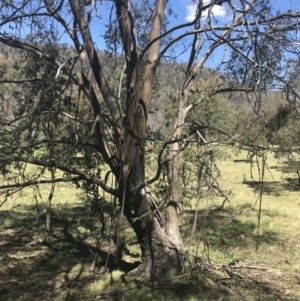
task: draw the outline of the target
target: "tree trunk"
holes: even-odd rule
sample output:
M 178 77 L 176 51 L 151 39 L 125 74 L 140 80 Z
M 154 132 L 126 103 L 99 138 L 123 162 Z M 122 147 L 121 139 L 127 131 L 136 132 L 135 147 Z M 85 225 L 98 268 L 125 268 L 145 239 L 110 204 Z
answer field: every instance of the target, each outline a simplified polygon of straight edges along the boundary
M 142 252 L 142 256 L 143 262 L 134 270 L 130 272 L 130 275 L 136 275 L 153 280 L 162 280 L 180 272 L 182 267 L 182 260 L 184 252 L 183 244 L 180 235 L 179 231 L 169 231 L 168 223 L 169 225 L 168 214 L 166 219 L 159 209 L 153 196 L 144 185 L 145 172 L 144 165 L 144 152 L 137 143 L 135 149 L 135 159 L 129 173 L 126 184 L 126 191 L 124 209 L 124 214 L 133 228 L 137 236 Z M 120 194 L 124 194 L 124 189 L 120 189 Z M 123 195 L 119 195 L 119 199 L 123 200 Z

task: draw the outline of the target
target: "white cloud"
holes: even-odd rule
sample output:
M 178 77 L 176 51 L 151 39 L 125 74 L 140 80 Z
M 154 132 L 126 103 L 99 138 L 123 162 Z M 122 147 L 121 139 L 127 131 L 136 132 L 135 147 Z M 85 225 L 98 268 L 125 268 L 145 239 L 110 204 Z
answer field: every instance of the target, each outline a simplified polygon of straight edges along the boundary
M 218 5 L 214 5 L 212 9 L 212 14 L 216 17 L 223 17 L 225 16 L 227 12 L 226 8 L 223 7 Z M 208 12 L 208 10 L 205 10 L 203 14 L 205 16 L 207 16 Z
M 186 14 L 187 12 L 186 18 L 185 16 L 186 21 L 190 22 L 194 20 L 195 18 L 195 5 L 193 4 L 189 5 L 186 8 Z
M 190 4 L 186 6 L 186 18 L 185 16 L 186 21 L 190 22 L 194 20 L 196 11 L 196 5 L 194 4 Z M 214 17 L 221 17 L 221 18 L 225 16 L 227 12 L 226 8 L 223 7 L 218 5 L 214 5 L 211 11 Z M 205 10 L 202 15 L 203 17 L 207 17 L 208 13 L 208 10 Z

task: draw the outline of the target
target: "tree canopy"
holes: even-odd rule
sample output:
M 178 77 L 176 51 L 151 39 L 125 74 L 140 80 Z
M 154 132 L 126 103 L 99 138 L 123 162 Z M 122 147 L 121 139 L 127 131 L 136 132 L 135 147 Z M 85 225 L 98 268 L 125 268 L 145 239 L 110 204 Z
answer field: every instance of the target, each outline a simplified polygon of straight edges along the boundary
M 0 36 L 1 55 L 0 60 L 1 105 L 0 110 L 0 165 L 4 181 L 0 189 L 5 198 L 25 187 L 67 181 L 74 183 L 83 189 L 93 199 L 99 198 L 99 190 L 117 197 L 121 211 L 133 228 L 141 247 L 143 262 L 132 273 L 156 279 L 181 271 L 185 252 L 179 229 L 179 215 L 182 205 L 182 153 L 195 145 L 201 149 L 200 157 L 208 161 L 206 145 L 218 141 L 250 150 L 269 147 L 280 142 L 269 130 L 280 135 L 283 130 L 290 132 L 290 109 L 298 116 L 299 23 L 300 9 L 289 9 L 276 12 L 270 1 L 251 0 L 191 1 L 194 12 L 192 21 L 175 21 L 173 8 L 178 2 L 164 0 L 150 1 L 20 0 L 1 1 Z M 163 175 L 167 178 L 162 207 L 149 187 L 161 179 Z M 145 171 L 149 163 L 147 149 L 152 145 L 151 161 L 155 155 L 155 168 L 150 177 Z M 217 5 L 226 11 L 226 17 L 220 19 L 214 12 Z M 213 68 L 206 65 L 213 56 L 216 62 Z M 111 186 L 107 180 L 111 174 L 117 183 Z M 269 110 L 265 104 L 270 97 L 274 103 Z M 51 179 L 42 178 L 50 170 Z M 62 176 L 56 177 L 56 171 L 62 172 Z M 233 112 L 238 105 L 240 114 Z M 280 105 L 274 102 L 280 98 Z M 282 107 L 282 100 L 288 104 Z

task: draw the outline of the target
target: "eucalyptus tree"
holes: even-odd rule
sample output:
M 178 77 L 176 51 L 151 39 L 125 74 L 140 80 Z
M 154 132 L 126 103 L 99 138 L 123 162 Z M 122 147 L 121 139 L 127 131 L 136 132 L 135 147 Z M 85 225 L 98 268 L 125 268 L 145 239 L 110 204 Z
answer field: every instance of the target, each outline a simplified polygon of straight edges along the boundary
M 16 72 L 13 76 L 4 78 L 1 82 L 6 88 L 2 90 L 0 143 L 1 147 L 0 163 L 7 182 L 1 188 L 7 195 L 25 186 L 64 181 L 93 184 L 118 198 L 123 213 L 134 230 L 141 248 L 143 261 L 133 273 L 156 279 L 181 271 L 185 252 L 179 229 L 179 217 L 181 198 L 180 154 L 185 148 L 193 134 L 200 135 L 203 128 L 200 122 L 186 121 L 188 114 L 203 102 L 219 93 L 245 93 L 256 111 L 260 108 L 261 92 L 276 88 L 280 84 L 298 99 L 297 91 L 285 80 L 285 59 L 291 55 L 296 60 L 299 55 L 298 36 L 300 11 L 290 9 L 276 13 L 268 1 L 252 0 L 234 0 L 191 1 L 189 8 L 194 12 L 190 21 L 177 23 L 171 8 L 178 2 L 165 0 L 147 1 L 117 0 L 113 1 L 57 0 L 6 0 L 1 2 L 0 42 L 10 47 L 19 49 L 23 59 L 22 66 L 27 68 L 27 72 Z M 182 80 L 176 95 L 177 111 L 170 137 L 161 143 L 161 149 L 157 158 L 157 171 L 153 178 L 147 180 L 145 176 L 146 127 L 150 111 L 157 68 L 163 60 L 178 58 L 181 50 L 186 54 Z M 21 167 L 28 163 L 39 167 L 41 172 L 45 169 L 64 171 L 65 177 L 42 180 L 34 174 L 26 174 L 26 168 L 21 168 L 23 182 L 14 182 L 15 177 L 10 174 L 10 166 Z M 230 80 L 219 80 L 200 89 L 195 99 L 193 91 L 205 65 L 213 56 L 216 61 L 215 67 Z M 164 208 L 158 205 L 149 187 L 158 179 L 165 168 L 168 179 L 168 195 L 164 201 Z M 107 51 L 113 54 L 117 62 L 124 61 L 124 67 L 116 68 L 114 72 L 105 68 L 103 56 L 99 55 L 99 35 L 104 37 Z M 106 180 L 100 177 L 99 162 L 105 163 L 116 179 L 117 187 L 110 187 Z M 84 155 L 85 160 L 79 164 L 75 159 L 79 153 Z M 222 10 L 226 17 L 220 18 L 216 9 Z M 119 75 L 118 85 L 110 77 Z M 172 20 L 172 28 L 168 22 L 168 15 Z

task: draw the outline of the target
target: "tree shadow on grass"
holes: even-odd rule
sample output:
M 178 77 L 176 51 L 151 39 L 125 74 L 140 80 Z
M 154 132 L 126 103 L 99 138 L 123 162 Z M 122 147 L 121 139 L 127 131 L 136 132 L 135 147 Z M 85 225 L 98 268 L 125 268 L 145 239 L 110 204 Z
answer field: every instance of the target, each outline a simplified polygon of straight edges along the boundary
M 33 207 L 23 207 L 22 210 L 0 211 L 0 221 L 5 220 L 0 229 L 0 300 L 87 300 L 176 300 L 238 300 L 238 298 L 233 298 L 229 292 L 201 276 L 194 277 L 193 273 L 170 282 L 160 284 L 156 283 L 151 284 L 139 279 L 132 279 L 126 276 L 126 272 L 134 268 L 137 264 L 119 260 L 116 266 L 113 252 L 108 251 L 108 242 L 104 241 L 98 250 L 90 238 L 91 233 L 82 229 L 84 214 L 81 206 L 65 206 L 52 216 L 53 232 L 48 243 L 44 241 L 44 228 L 45 216 L 41 215 L 37 220 Z M 253 223 L 241 223 L 233 217 L 237 212 L 233 208 L 227 207 L 222 210 L 212 210 L 206 214 L 200 211 L 197 229 L 200 233 L 202 217 L 206 218 L 206 230 L 205 238 L 212 247 L 227 250 L 241 246 L 246 246 L 253 243 L 253 237 L 252 232 L 255 227 Z M 95 253 L 98 253 L 97 273 L 90 273 L 89 269 Z M 277 235 L 265 232 L 262 238 L 265 243 L 273 243 Z M 192 224 L 194 211 L 187 212 L 189 218 L 188 222 Z M 105 273 L 104 266 L 108 266 Z M 243 239 L 238 238 L 244 235 Z
M 257 227 L 257 223 L 248 221 L 242 222 L 235 217 L 243 214 L 247 216 L 247 212 L 253 214 L 254 209 L 250 204 L 237 209 L 230 206 L 221 209 L 217 209 L 207 211 L 203 210 L 198 211 L 198 220 L 196 229 L 196 233 L 200 234 L 202 240 L 216 250 L 226 250 L 240 248 L 247 248 L 252 247 L 254 250 L 257 239 L 257 235 L 256 231 Z M 271 244 L 277 243 L 279 241 L 276 233 L 272 231 L 265 231 L 259 235 L 259 239 L 260 243 Z M 184 211 L 189 218 L 186 227 L 194 223 L 195 210 Z M 187 236 L 191 235 L 188 231 Z
M 190 245 L 191 254 L 195 254 L 200 260 L 208 263 L 212 262 L 212 266 L 211 270 L 216 279 L 216 284 L 219 281 L 227 288 L 235 292 L 239 292 L 249 300 L 278 300 L 278 295 L 283 295 L 283 291 L 278 288 L 283 285 L 276 272 L 272 272 L 274 261 L 267 268 L 267 263 L 273 259 L 267 259 L 262 267 L 257 262 L 260 255 L 269 257 L 269 253 L 265 254 L 266 250 L 274 250 L 275 254 L 278 246 L 278 252 L 282 252 L 285 247 L 282 239 L 276 231 L 266 229 L 265 224 L 261 225 L 262 229 L 258 234 L 257 222 L 243 219 L 238 219 L 242 216 L 252 218 L 257 212 L 251 204 L 244 204 L 240 206 L 227 206 L 221 209 L 199 210 L 198 215 L 195 232 Z M 195 210 L 188 210 L 184 212 L 186 224 L 182 226 L 182 233 L 184 233 L 184 240 L 189 242 L 191 234 L 191 226 L 194 222 Z M 279 300 L 299 300 L 290 296 Z M 224 272 L 225 268 L 232 271 L 231 274 Z M 238 297 L 229 300 L 243 300 Z M 247 268 L 247 266 L 254 266 L 253 270 Z M 245 269 L 239 269 L 239 266 L 245 266 Z M 255 254 L 257 245 L 259 251 Z M 214 264 L 219 262 L 219 266 Z M 289 277 L 294 277 L 289 273 Z M 285 273 L 279 270 L 279 273 Z M 261 295 L 257 294 L 259 290 Z
M 92 300 L 104 289 L 111 286 L 119 276 L 113 276 L 115 269 L 119 274 L 126 273 L 136 267 L 137 263 L 131 263 L 120 259 L 116 261 L 113 253 L 108 251 L 108 239 L 103 239 L 103 244 L 96 249 L 93 236 L 90 230 L 82 227 L 82 222 L 85 218 L 83 208 L 68 206 L 59 209 L 58 213 L 52 215 L 53 232 L 48 241 L 45 241 L 45 216 L 41 215 L 37 219 L 33 206 L 22 206 L 21 210 L 0 210 L 0 300 L 80 300 L 81 296 L 86 300 Z M 98 254 L 96 273 L 90 273 L 90 267 L 95 254 Z M 101 286 L 100 292 L 91 293 L 94 286 Z M 113 297 L 109 300 L 117 300 Z
M 285 180 L 286 182 L 282 184 L 283 188 L 287 190 L 294 191 L 300 191 L 300 186 L 299 179 L 297 178 L 286 178 Z
M 189 275 L 180 281 L 175 279 L 172 281 L 161 283 L 146 284 L 145 281 L 135 280 L 135 284 L 138 289 L 134 289 L 125 293 L 122 300 L 145 301 L 162 300 L 170 300 L 174 301 L 191 300 L 222 300 L 221 298 L 225 298 L 226 301 L 230 294 L 225 290 L 219 287 L 211 285 L 204 277 L 196 277 Z
M 263 190 L 264 195 L 265 194 L 276 196 L 280 196 L 284 191 L 283 190 L 282 183 L 281 183 L 277 181 L 270 181 L 261 183 L 263 182 L 260 181 L 243 181 L 243 185 L 244 184 L 253 189 L 255 193 L 257 193 L 261 190 L 261 186 Z M 262 183 L 263 184 L 263 188 L 262 185 Z
M 263 183 L 263 194 L 271 195 L 277 197 L 283 195 L 287 190 L 292 191 L 299 191 L 300 187 L 299 180 L 295 178 L 287 178 L 286 177 L 285 182 L 273 181 L 264 182 L 258 181 L 245 181 L 242 183 L 253 189 L 255 193 L 258 193 L 261 189 Z
M 281 173 L 285 173 L 289 174 L 292 173 L 296 173 L 296 171 L 300 169 L 300 161 L 298 160 L 291 160 L 289 161 L 285 161 L 280 165 L 272 166 L 268 168 L 273 169 L 275 169 L 281 172 Z
M 247 159 L 236 159 L 232 161 L 235 163 L 245 163 L 249 164 L 251 162 Z
M 65 207 L 52 216 L 53 232 L 47 243 L 44 239 L 44 228 L 45 216 L 41 215 L 37 220 L 32 206 L 23 206 L 22 210 L 0 211 L 0 221 L 5 220 L 0 229 L 0 301 L 9 300 L 13 301 L 26 300 L 87 300 L 107 300 L 111 301 L 122 300 L 172 300 L 176 301 L 189 300 L 217 300 L 221 297 L 230 295 L 225 290 L 212 286 L 203 278 L 194 279 L 190 276 L 165 283 L 152 283 L 139 279 L 132 279 L 126 276 L 127 272 L 136 267 L 136 263 L 125 262 L 124 260 L 118 260 L 116 265 L 114 254 L 108 252 L 104 241 L 103 248 L 98 249 L 89 241 L 90 231 L 85 232 L 81 230 L 82 224 L 81 219 L 83 215 L 82 207 Z M 94 253 L 98 253 L 98 273 L 90 273 L 89 269 Z M 104 266 L 108 266 L 105 273 Z

